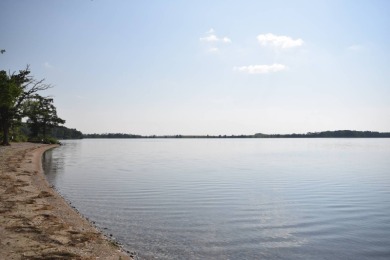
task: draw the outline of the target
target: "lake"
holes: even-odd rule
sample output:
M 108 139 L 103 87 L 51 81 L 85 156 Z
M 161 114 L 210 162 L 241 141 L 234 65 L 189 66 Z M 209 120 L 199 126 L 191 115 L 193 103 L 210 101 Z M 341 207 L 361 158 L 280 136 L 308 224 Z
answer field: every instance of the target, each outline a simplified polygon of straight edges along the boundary
M 46 152 L 43 159 L 45 172 L 49 182 L 84 215 L 107 233 L 112 235 L 130 251 L 136 251 L 140 259 L 390 259 L 390 139 L 123 139 L 86 139 L 63 141 L 64 145 L 59 148 Z

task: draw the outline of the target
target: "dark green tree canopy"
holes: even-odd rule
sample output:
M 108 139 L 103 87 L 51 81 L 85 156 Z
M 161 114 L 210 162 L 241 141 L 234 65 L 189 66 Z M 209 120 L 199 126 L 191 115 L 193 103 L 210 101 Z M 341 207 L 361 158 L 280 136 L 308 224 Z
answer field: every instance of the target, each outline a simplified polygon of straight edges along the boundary
M 0 71 L 0 125 L 3 136 L 2 145 L 9 145 L 9 131 L 13 124 L 20 121 L 23 116 L 23 103 L 32 98 L 38 92 L 50 88 L 51 86 L 43 83 L 45 79 L 36 81 L 30 74 L 29 66 L 24 70 L 20 70 L 18 74 L 9 74 L 3 70 Z
M 0 71 L 0 108 L 3 109 L 11 108 L 16 104 L 17 100 L 17 98 L 21 95 L 23 90 L 18 78 L 10 76 L 4 71 Z
M 44 139 L 46 137 L 47 130 L 48 130 L 60 124 L 64 124 L 66 120 L 60 119 L 57 115 L 56 107 L 53 104 L 53 99 L 51 98 L 43 97 L 37 94 L 36 94 L 24 103 L 24 115 L 28 117 L 27 123 L 30 128 L 32 133 L 32 137 L 38 137 L 41 133 Z

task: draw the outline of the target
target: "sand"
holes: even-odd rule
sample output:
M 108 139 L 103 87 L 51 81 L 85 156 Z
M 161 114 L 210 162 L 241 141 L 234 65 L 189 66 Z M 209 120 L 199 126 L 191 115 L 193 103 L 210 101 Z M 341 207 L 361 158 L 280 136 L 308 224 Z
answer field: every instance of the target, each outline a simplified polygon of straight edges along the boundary
M 57 147 L 53 145 L 47 145 L 27 143 L 14 143 L 9 147 L 0 147 L 0 259 L 125 259 L 134 259 L 123 251 L 117 244 L 108 239 L 84 218 L 79 214 L 60 196 L 51 188 L 44 176 L 41 163 L 41 157 L 44 151 Z

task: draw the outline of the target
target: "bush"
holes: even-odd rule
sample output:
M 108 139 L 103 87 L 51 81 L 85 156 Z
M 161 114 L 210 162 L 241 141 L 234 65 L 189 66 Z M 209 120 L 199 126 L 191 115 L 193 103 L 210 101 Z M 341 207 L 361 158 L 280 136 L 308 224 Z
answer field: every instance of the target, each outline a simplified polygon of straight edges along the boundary
M 17 127 L 13 129 L 10 129 L 9 138 L 10 138 L 10 142 L 24 142 L 28 141 L 28 137 Z M 3 133 L 0 132 L 0 141 L 3 137 Z
M 60 144 L 60 143 L 56 138 L 52 137 L 47 137 L 49 138 L 44 139 L 44 143 L 49 144 Z
M 56 138 L 50 137 L 43 138 L 42 136 L 37 136 L 39 137 L 32 137 L 27 140 L 30 142 L 36 143 L 53 144 L 60 144 L 60 143 Z
M 13 142 L 26 142 L 28 139 L 28 137 L 24 135 L 15 135 L 17 136 L 12 136 L 14 137 L 10 140 Z

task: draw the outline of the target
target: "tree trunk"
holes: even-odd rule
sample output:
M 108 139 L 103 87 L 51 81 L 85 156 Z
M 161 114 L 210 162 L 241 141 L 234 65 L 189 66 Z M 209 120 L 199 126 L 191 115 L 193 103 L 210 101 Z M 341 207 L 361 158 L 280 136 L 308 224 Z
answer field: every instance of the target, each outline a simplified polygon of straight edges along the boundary
M 3 135 L 2 145 L 6 146 L 10 145 L 9 140 L 9 126 L 7 122 L 2 122 L 1 127 L 2 125 Z
M 43 122 L 43 137 L 45 141 L 46 138 L 46 122 Z

